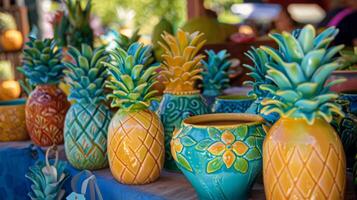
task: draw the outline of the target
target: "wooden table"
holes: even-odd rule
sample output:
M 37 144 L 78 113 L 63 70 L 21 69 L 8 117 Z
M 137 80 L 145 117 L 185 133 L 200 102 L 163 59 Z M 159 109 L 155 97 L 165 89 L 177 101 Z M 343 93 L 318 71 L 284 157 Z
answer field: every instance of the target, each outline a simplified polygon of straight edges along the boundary
M 144 196 L 154 196 L 158 199 L 177 200 L 194 200 L 198 198 L 195 191 L 191 185 L 187 180 L 183 174 L 163 171 L 160 178 L 156 182 L 144 185 L 136 186 L 125 186 L 128 188 L 137 192 L 139 192 Z M 112 188 L 118 188 L 118 190 L 122 189 L 123 185 L 113 180 L 109 168 L 101 170 L 94 171 L 94 173 L 98 179 L 110 182 Z M 261 180 L 258 179 L 252 189 L 249 199 L 256 200 L 265 200 L 264 188 Z M 345 200 L 356 200 L 357 198 L 352 181 L 352 174 L 348 172 L 347 181 L 346 194 Z M 14 142 L 0 143 L 0 148 L 21 148 L 28 147 L 31 143 L 29 140 L 24 142 Z M 60 154 L 60 159 L 65 159 L 65 155 L 63 145 L 59 146 Z

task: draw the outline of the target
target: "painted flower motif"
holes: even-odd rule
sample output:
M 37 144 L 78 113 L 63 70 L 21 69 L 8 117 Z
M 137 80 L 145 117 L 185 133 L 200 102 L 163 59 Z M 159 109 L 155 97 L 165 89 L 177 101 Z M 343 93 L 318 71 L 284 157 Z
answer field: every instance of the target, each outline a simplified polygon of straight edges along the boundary
M 207 149 L 212 155 L 221 157 L 222 160 L 226 167 L 229 168 L 233 165 L 237 157 L 237 156 L 241 156 L 245 154 L 248 150 L 249 148 L 247 145 L 240 141 L 235 141 L 235 137 L 230 131 L 226 130 L 226 131 L 222 133 L 220 140 L 220 141 L 214 143 Z
M 181 153 L 183 149 L 183 146 L 180 140 L 180 138 L 178 138 L 178 136 L 180 132 L 179 130 L 175 130 L 173 133 L 173 135 L 172 139 L 170 143 L 171 147 L 171 153 L 175 161 L 178 161 L 177 157 L 177 153 Z

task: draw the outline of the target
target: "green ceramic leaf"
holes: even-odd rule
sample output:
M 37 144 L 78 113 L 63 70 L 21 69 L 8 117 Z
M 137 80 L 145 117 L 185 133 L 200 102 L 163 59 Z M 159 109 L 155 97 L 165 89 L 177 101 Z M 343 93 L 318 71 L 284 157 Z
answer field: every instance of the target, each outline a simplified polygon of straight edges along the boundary
M 204 151 L 212 144 L 212 140 L 208 139 L 203 139 L 205 140 L 201 140 L 195 147 L 196 150 L 200 151 Z
M 209 128 L 208 131 L 208 133 L 211 139 L 215 141 L 219 141 L 220 139 L 221 133 L 218 129 L 214 128 Z
M 222 160 L 222 157 L 217 157 L 207 163 L 207 170 L 206 168 L 207 173 L 213 173 L 222 168 L 223 164 L 224 164 Z
M 192 168 L 189 163 L 183 155 L 179 154 L 177 154 L 178 163 L 184 168 L 187 170 L 192 172 Z
M 234 168 L 238 171 L 242 173 L 246 173 L 248 169 L 248 165 L 249 165 L 247 160 L 243 158 L 239 157 L 237 157 L 234 163 Z
M 255 146 L 256 138 L 255 136 L 249 136 L 245 141 L 246 145 L 247 143 L 249 147 L 250 145 L 250 147 Z
M 246 152 L 245 158 L 247 158 L 249 160 L 254 160 L 259 159 L 261 158 L 261 154 L 259 150 L 255 147 L 253 148 L 248 150 L 247 154 Z
M 244 125 L 243 125 L 241 126 L 240 126 L 237 128 L 235 130 L 238 137 L 238 138 L 243 139 L 245 138 L 248 132 L 248 126 Z
M 196 144 L 197 142 L 194 140 L 189 136 L 184 136 L 180 138 L 180 140 L 184 147 L 185 146 L 192 146 Z

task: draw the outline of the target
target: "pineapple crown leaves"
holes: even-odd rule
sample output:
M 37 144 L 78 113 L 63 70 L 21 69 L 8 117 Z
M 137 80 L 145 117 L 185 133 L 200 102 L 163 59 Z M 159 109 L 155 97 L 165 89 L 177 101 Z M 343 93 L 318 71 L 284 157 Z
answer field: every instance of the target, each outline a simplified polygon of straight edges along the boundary
M 56 165 L 46 166 L 45 161 L 38 161 L 35 165 L 30 167 L 28 173 L 24 176 L 32 182 L 31 190 L 28 194 L 31 199 L 44 200 L 53 200 L 62 199 L 65 192 L 62 188 L 65 182 L 69 176 L 69 174 L 66 169 L 67 163 L 59 160 Z M 57 172 L 55 173 L 48 173 L 54 170 Z
M 62 49 L 59 47 L 54 39 L 49 39 L 39 40 L 34 37 L 30 36 L 25 48 L 23 51 L 23 67 L 17 69 L 21 72 L 30 80 L 30 83 L 35 85 L 42 84 L 57 84 L 63 76 L 63 72 L 64 66 L 61 62 L 62 53 Z
M 119 34 L 119 36 L 115 41 L 119 47 L 127 51 L 132 44 L 138 42 L 141 36 L 139 33 L 139 29 L 136 29 L 132 35 L 133 36 L 129 37 L 123 34 Z
M 212 92 L 216 94 L 214 95 L 219 95 L 221 91 L 229 86 L 229 76 L 228 72 L 230 65 L 231 67 L 231 63 L 228 59 L 229 55 L 226 50 L 222 50 L 217 53 L 217 54 L 212 50 L 207 51 L 207 50 L 205 51 L 208 56 L 208 61 L 202 60 L 201 62 L 203 66 L 204 71 L 203 69 L 202 75 L 203 79 L 203 86 L 204 92 L 202 93 L 207 93 Z
M 129 48 L 127 52 L 121 48 L 111 51 L 110 62 L 105 63 L 108 67 L 109 75 L 111 76 L 109 81 L 106 82 L 106 87 L 113 90 L 112 94 L 107 95 L 107 98 L 112 99 L 111 107 L 120 107 L 121 109 L 130 111 L 135 110 L 147 109 L 150 105 L 151 101 L 156 99 L 157 90 L 152 90 L 153 85 L 157 83 L 156 77 L 158 76 L 156 71 L 160 66 L 145 66 L 146 60 L 150 59 L 151 55 L 151 47 L 145 46 L 139 43 L 134 43 Z
M 85 8 L 82 8 L 80 0 L 66 0 L 65 3 L 68 10 L 68 17 L 70 24 L 74 27 L 78 29 L 89 26 L 90 16 L 92 4 L 91 1 L 93 0 L 88 0 L 87 4 L 86 4 Z
M 341 68 L 340 66 L 339 70 L 346 70 L 351 68 L 353 69 L 356 64 L 357 66 L 357 47 L 353 47 L 355 48 L 352 50 L 341 50 L 340 53 L 341 57 L 339 59 L 340 64 L 341 62 Z
M 71 87 L 71 91 L 68 97 L 69 100 L 74 100 L 80 103 L 97 103 L 103 100 L 105 100 L 104 87 L 105 82 L 108 76 L 104 62 L 108 57 L 105 51 L 105 47 L 98 48 L 93 51 L 90 45 L 82 44 L 82 48 L 79 50 L 74 47 L 70 47 L 68 50 L 68 54 L 71 56 L 74 61 L 74 63 L 68 61 L 64 61 L 64 64 L 67 68 L 64 72 L 68 78 L 68 82 Z
M 268 92 L 260 89 L 260 85 L 265 84 L 274 84 L 270 79 L 266 78 L 267 70 L 268 70 L 266 65 L 265 64 L 269 62 L 272 62 L 271 57 L 261 49 L 252 47 L 252 49 L 248 51 L 245 55 L 250 58 L 251 61 L 253 62 L 254 66 L 249 65 L 245 64 L 243 66 L 252 71 L 246 74 L 250 76 L 250 77 L 254 79 L 254 81 L 246 81 L 245 80 L 244 85 L 252 86 L 252 90 L 248 92 L 248 95 L 251 96 L 265 98 L 268 94 Z
M 159 45 L 164 49 L 164 53 L 162 56 L 163 60 L 162 65 L 162 70 L 160 74 L 163 78 L 163 82 L 166 87 L 166 91 L 175 91 L 179 92 L 184 91 L 192 91 L 196 89 L 194 87 L 196 79 L 197 80 L 203 79 L 201 73 L 203 71 L 201 61 L 204 57 L 204 55 L 198 54 L 199 51 L 207 41 L 203 39 L 204 35 L 203 33 L 195 32 L 190 34 L 181 30 L 178 30 L 176 37 L 166 32 L 163 33 L 162 36 L 164 43 L 158 41 Z
M 332 101 L 339 96 L 329 90 L 332 86 L 344 80 L 333 81 L 326 84 L 328 78 L 332 72 L 341 66 L 334 57 L 344 46 L 340 46 L 328 47 L 339 31 L 333 27 L 327 29 L 317 36 L 313 26 L 307 25 L 301 30 L 292 34 L 285 32 L 281 34 L 275 34 L 269 35 L 279 44 L 279 50 L 264 46 L 260 48 L 269 55 L 274 62 L 270 61 L 266 65 L 268 69 L 266 77 L 276 84 L 261 84 L 260 89 L 268 91 L 274 97 L 264 99 L 262 103 L 263 108 L 260 113 L 267 114 L 274 112 L 278 112 L 281 116 L 301 118 L 305 119 L 309 124 L 313 123 L 315 118 L 322 118 L 329 122 L 332 120 L 332 113 L 343 115 L 339 106 Z

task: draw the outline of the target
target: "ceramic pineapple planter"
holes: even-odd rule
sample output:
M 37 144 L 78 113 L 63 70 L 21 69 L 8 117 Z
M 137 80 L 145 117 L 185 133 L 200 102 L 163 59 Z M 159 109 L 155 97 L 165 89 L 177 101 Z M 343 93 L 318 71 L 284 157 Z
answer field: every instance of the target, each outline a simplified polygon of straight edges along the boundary
M 93 50 L 87 45 L 82 45 L 81 51 L 71 47 L 68 54 L 73 58 L 75 62 L 64 62 L 67 69 L 65 73 L 68 79 L 68 83 L 71 87 L 70 94 L 67 98 L 74 102 L 66 114 L 64 130 L 64 136 L 65 150 L 68 161 L 76 168 L 81 169 L 87 169 L 91 170 L 100 169 L 108 166 L 107 149 L 107 132 L 109 123 L 111 119 L 111 111 L 105 103 L 104 84 L 108 76 L 105 66 L 102 62 L 107 59 L 104 48 L 100 48 Z
M 195 86 L 195 81 L 203 78 L 201 74 L 202 70 L 201 62 L 204 57 L 203 55 L 198 54 L 198 52 L 205 42 L 203 39 L 203 34 L 198 32 L 189 34 L 181 30 L 179 30 L 176 37 L 167 33 L 163 33 L 162 37 L 166 44 L 159 42 L 165 52 L 162 56 L 163 61 L 160 73 L 162 81 L 165 87 L 164 95 L 159 107 L 158 113 L 164 126 L 165 134 L 165 168 L 171 170 L 177 171 L 178 169 L 170 153 L 169 143 L 171 141 L 173 130 L 177 128 L 181 125 L 182 120 L 189 116 L 194 115 L 209 113 L 209 107 L 204 100 Z
M 112 89 L 113 93 L 106 96 L 112 99 L 111 107 L 119 107 L 119 109 L 112 119 L 108 129 L 108 154 L 110 170 L 116 180 L 125 184 L 146 184 L 155 181 L 160 175 L 164 162 L 165 149 L 164 146 L 164 136 L 163 127 L 159 118 L 156 114 L 148 109 L 152 100 L 154 101 L 157 91 L 151 89 L 156 82 L 157 75 L 156 71 L 159 66 L 154 66 L 147 64 L 152 56 L 150 46 L 144 46 L 139 43 L 134 43 L 129 48 L 127 52 L 119 48 L 111 52 L 110 61 L 106 62 L 110 76 L 110 78 L 106 85 L 107 87 Z
M 30 95 L 27 101 L 26 106 L 26 125 L 28 133 L 35 144 L 41 146 L 48 146 L 62 144 L 64 140 L 63 131 L 65 116 L 70 105 L 67 100 L 66 96 L 61 89 L 60 89 L 55 85 L 38 85 L 35 89 Z
M 204 60 L 201 61 L 203 66 L 202 78 L 203 78 L 202 82 L 203 90 L 203 95 L 207 102 L 211 106 L 214 102 L 216 97 L 222 94 L 222 91 L 229 86 L 229 76 L 228 71 L 232 63 L 228 59 L 229 55 L 226 50 L 222 50 L 216 53 L 212 50 L 208 50 L 210 51 L 205 51 L 208 56 L 207 62 Z
M 63 71 L 64 67 L 61 62 L 61 50 L 57 45 L 55 40 L 51 39 L 40 40 L 30 37 L 24 52 L 23 67 L 18 69 L 29 79 L 31 84 L 37 85 L 35 89 L 30 94 L 26 106 L 26 124 L 28 133 L 35 144 L 41 146 L 49 146 L 63 143 L 63 131 L 65 115 L 70 105 L 66 98 L 66 96 L 61 89 L 58 88 L 57 84 L 63 76 Z
M 266 76 L 268 68 L 265 64 L 270 61 L 271 57 L 261 49 L 252 48 L 252 49 L 248 51 L 245 55 L 253 62 L 254 66 L 248 65 L 244 65 L 247 69 L 251 71 L 247 74 L 255 81 L 248 81 L 244 82 L 244 84 L 252 87 L 252 90 L 248 92 L 248 95 L 254 97 L 255 101 L 246 109 L 245 113 L 255 114 L 259 114 L 265 119 L 267 123 L 272 124 L 277 121 L 280 117 L 276 113 L 272 113 L 268 115 L 265 115 L 260 112 L 262 108 L 261 104 L 262 100 L 270 95 L 269 92 L 260 89 L 260 85 L 265 84 L 270 84 L 274 85 L 273 81 L 267 78 Z
M 191 117 L 184 120 L 181 129 L 175 131 L 171 143 L 171 152 L 178 166 L 191 183 L 198 194 L 199 199 L 211 200 L 220 199 L 247 199 L 249 191 L 257 175 L 261 173 L 262 165 L 262 146 L 265 135 L 262 125 L 264 120 L 257 115 L 243 114 L 209 114 Z
M 346 166 L 345 156 L 341 142 L 335 131 L 329 123 L 332 119 L 332 113 L 343 115 L 338 104 L 332 102 L 339 96 L 329 90 L 337 82 L 326 84 L 329 75 L 339 67 L 339 63 L 333 60 L 334 55 L 342 48 L 342 46 L 327 48 L 339 31 L 334 28 L 330 28 L 318 35 L 312 25 L 307 25 L 302 29 L 292 33 L 272 34 L 271 37 L 279 44 L 279 50 L 262 46 L 262 50 L 271 56 L 272 60 L 267 63 L 268 68 L 266 76 L 276 84 L 264 84 L 259 87 L 270 93 L 273 97 L 266 97 L 262 102 L 263 107 L 261 112 L 265 114 L 276 112 L 282 117 L 270 128 L 263 145 L 263 170 L 266 199 L 344 199 L 345 182 L 346 178 L 345 170 Z
M 16 99 L 18 100 L 4 101 L 0 101 L 0 142 L 18 141 L 30 139 L 27 133 L 25 121 L 25 108 L 26 100 L 24 99 Z
M 254 101 L 256 99 L 253 97 L 244 96 L 236 95 L 228 95 L 224 96 L 221 96 L 217 97 L 215 103 L 213 104 L 212 111 L 214 113 L 244 113 L 250 106 Z

